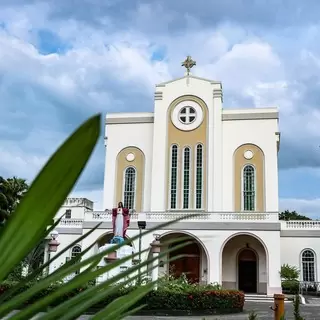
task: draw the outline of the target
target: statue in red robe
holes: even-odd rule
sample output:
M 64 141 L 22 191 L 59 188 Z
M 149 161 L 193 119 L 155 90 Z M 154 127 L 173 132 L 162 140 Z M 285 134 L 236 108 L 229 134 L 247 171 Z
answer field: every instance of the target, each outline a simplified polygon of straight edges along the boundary
M 127 230 L 130 224 L 130 218 L 129 211 L 128 209 L 123 207 L 123 203 L 119 201 L 118 208 L 113 208 L 112 211 L 112 222 L 114 238 L 120 238 L 125 239 L 126 233 Z

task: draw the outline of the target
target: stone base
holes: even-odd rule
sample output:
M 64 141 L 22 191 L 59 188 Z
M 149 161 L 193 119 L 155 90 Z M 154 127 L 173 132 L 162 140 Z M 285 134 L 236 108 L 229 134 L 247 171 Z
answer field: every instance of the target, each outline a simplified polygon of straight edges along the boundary
M 275 294 L 282 294 L 282 288 L 280 287 L 268 287 L 267 295 L 269 296 L 273 296 Z

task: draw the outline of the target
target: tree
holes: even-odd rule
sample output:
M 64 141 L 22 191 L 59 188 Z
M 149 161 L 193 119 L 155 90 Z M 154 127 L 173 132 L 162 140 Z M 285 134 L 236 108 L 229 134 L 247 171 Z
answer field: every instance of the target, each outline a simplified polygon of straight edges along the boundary
M 15 177 L 6 179 L 0 176 L 0 224 L 4 224 L 9 218 L 13 213 L 23 197 L 26 193 L 29 187 L 25 179 Z
M 285 210 L 279 214 L 279 220 L 312 220 L 311 218 L 307 217 L 308 216 L 301 215 L 295 211 L 293 211 Z

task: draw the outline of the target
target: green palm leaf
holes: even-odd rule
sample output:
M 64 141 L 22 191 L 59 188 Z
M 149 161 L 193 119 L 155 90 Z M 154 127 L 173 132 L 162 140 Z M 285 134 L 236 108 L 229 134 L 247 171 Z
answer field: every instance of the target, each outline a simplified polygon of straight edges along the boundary
M 12 269 L 16 265 L 30 253 L 43 238 L 43 232 L 52 221 L 56 213 L 70 192 L 86 164 L 93 150 L 99 135 L 100 125 L 100 114 L 88 120 L 75 131 L 49 160 L 32 184 L 28 192 L 22 199 L 13 215 L 1 230 L 0 237 L 0 280 L 1 282 Z M 79 261 L 75 259 L 68 262 L 40 281 L 36 282 L 31 288 L 15 296 L 17 290 L 40 274 L 46 267 L 80 240 L 86 237 L 96 229 L 94 228 L 58 253 L 47 263 L 27 277 L 24 282 L 1 297 L 0 318 L 21 306 L 22 303 L 52 284 L 80 269 L 86 269 L 70 281 L 60 286 L 57 291 L 51 293 L 14 315 L 10 319 L 28 319 L 40 311 L 51 305 L 57 297 L 87 283 L 101 274 L 109 271 L 133 256 L 126 257 L 102 268 L 95 269 L 101 258 L 128 243 L 116 245 L 103 252 Z M 158 258 L 152 258 L 138 265 L 134 266 L 99 285 L 89 288 L 61 304 L 51 309 L 47 314 L 43 315 L 40 319 L 72 319 L 125 285 L 131 283 L 137 278 L 137 271 L 150 264 L 154 269 L 153 261 L 165 255 L 172 250 L 176 250 L 179 245 L 159 254 Z M 128 296 L 133 303 L 123 303 L 126 299 L 122 298 L 109 305 L 105 310 L 96 315 L 98 320 L 107 313 L 113 315 L 113 319 L 128 314 L 128 310 L 145 294 L 152 288 L 152 284 L 145 286 L 140 286 L 135 293 L 130 292 Z M 174 220 L 145 231 L 142 236 L 161 228 L 165 228 L 171 224 L 184 218 Z M 17 192 L 22 182 L 15 178 L 9 181 Z M 94 242 L 80 254 L 77 259 L 83 257 L 95 244 Z M 136 235 L 131 241 L 138 239 L 140 235 Z M 115 310 L 120 307 L 117 317 Z M 51 231 L 58 222 L 49 228 Z M 142 275 L 148 271 L 143 270 Z M 122 279 L 122 284 L 117 282 Z
M 78 243 L 84 239 L 96 230 L 101 224 L 100 222 L 96 227 L 93 228 L 70 244 L 66 247 L 58 252 L 55 256 L 41 266 L 40 267 L 40 268 L 36 270 L 25 278 L 22 282 L 7 292 L 6 292 L 0 296 L 0 317 L 4 315 L 2 314 L 4 305 L 1 305 L 1 303 L 7 299 L 10 296 L 14 295 L 14 293 L 18 292 L 20 288 L 24 287 L 26 283 L 27 283 L 34 280 L 40 274 L 52 263 L 71 248 Z M 72 259 L 58 269 L 54 271 L 51 275 L 62 270 L 67 267 L 73 263 Z M 81 258 L 87 251 L 87 250 L 83 250 L 79 255 Z M 58 224 L 61 219 L 58 219 L 54 226 Z M 50 229 L 54 228 L 50 227 Z M 11 307 L 6 307 L 9 308 Z
M 43 231 L 55 215 L 63 203 L 70 192 L 85 166 L 94 148 L 100 132 L 100 115 L 93 117 L 87 121 L 73 134 L 66 141 L 50 159 L 33 182 L 27 194 L 22 200 L 16 211 L 0 234 L 0 264 L 1 268 L 0 281 L 4 279 L 13 267 L 19 263 L 37 244 L 42 235 Z
M 152 282 L 144 286 L 141 286 L 134 290 L 126 296 L 123 296 L 113 301 L 104 309 L 96 314 L 91 320 L 113 320 L 118 316 L 124 313 L 137 303 L 140 299 L 153 289 L 155 282 Z
M 161 259 L 170 252 L 186 245 L 190 243 L 188 242 L 183 244 L 179 244 L 173 248 L 161 253 L 157 258 L 152 258 L 123 272 L 100 284 L 95 287 L 88 289 L 51 310 L 49 311 L 51 312 L 38 320 L 54 320 L 59 318 L 61 320 L 70 320 L 80 315 L 89 308 L 102 300 L 111 294 L 117 292 L 128 283 L 131 283 L 137 279 L 139 275 L 134 275 L 136 271 L 151 263 L 157 259 Z M 127 257 L 112 263 L 108 266 L 99 269 L 99 273 L 103 273 L 110 270 L 126 261 Z M 129 276 L 129 279 L 125 280 L 120 284 L 117 285 L 117 281 L 125 279 Z M 181 257 L 182 256 L 176 256 L 168 261 L 172 261 Z M 142 274 L 142 275 L 147 273 L 146 269 Z M 77 279 L 79 284 L 82 279 Z M 145 294 L 149 292 L 146 288 Z M 15 320 L 22 319 L 20 318 L 16 318 Z M 134 255 L 137 256 L 138 252 Z M 155 267 L 154 265 L 151 270 Z

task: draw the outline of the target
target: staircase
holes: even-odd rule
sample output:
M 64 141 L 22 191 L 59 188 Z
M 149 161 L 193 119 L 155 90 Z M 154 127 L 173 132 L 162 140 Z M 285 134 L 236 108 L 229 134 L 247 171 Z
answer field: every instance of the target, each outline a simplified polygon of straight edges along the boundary
M 274 300 L 273 296 L 269 296 L 265 294 L 245 294 L 245 302 L 259 302 L 264 303 L 268 302 L 271 306 L 273 304 Z M 284 302 L 286 303 L 290 302 L 286 297 Z

